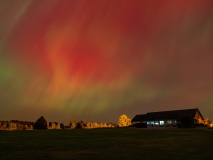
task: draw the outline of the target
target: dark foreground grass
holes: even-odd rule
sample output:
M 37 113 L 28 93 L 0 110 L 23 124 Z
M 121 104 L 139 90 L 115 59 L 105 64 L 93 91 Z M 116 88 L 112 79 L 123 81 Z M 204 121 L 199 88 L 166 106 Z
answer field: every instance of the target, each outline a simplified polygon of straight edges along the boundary
M 146 159 L 157 160 L 187 160 L 213 159 L 212 153 L 213 143 L 213 132 L 202 130 L 191 129 L 177 130 L 139 130 L 131 128 L 125 128 L 119 129 L 95 129 L 87 130 L 83 129 L 67 130 L 40 130 L 22 131 L 0 131 L 0 160 L 13 159 L 34 160 L 51 159 L 55 160 L 62 159 L 67 159 L 71 160 L 78 159 L 116 160 L 127 159 L 131 160 L 135 159 L 148 160 Z

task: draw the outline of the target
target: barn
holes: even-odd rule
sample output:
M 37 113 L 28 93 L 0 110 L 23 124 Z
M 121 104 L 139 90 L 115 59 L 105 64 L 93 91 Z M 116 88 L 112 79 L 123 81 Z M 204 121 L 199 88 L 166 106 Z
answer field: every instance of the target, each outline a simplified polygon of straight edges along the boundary
M 190 127 L 194 127 L 197 125 L 203 125 L 204 123 L 204 119 L 201 113 L 198 108 L 193 109 L 175 110 L 166 111 L 154 112 L 149 112 L 145 114 L 140 114 L 135 116 L 132 120 L 132 126 L 140 126 L 137 124 L 145 124 L 148 126 L 153 126 L 151 127 L 158 126 L 167 127 L 171 126 L 176 127 L 183 127 L 185 128 Z

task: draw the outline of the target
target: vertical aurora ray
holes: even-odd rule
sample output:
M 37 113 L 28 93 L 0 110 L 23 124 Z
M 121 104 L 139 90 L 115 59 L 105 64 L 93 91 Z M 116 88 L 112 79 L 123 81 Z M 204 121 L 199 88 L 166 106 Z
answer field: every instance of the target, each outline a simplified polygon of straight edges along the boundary
M 25 119 L 34 120 L 42 114 L 50 121 L 58 120 L 66 123 L 71 119 L 86 119 L 90 121 L 112 121 L 116 122 L 119 115 L 125 113 L 131 117 L 138 113 L 161 110 L 199 107 L 204 116 L 213 119 L 211 114 L 212 110 L 213 80 L 212 49 L 213 35 L 213 1 L 198 1 L 155 1 L 149 2 L 144 0 L 100 1 L 95 0 L 91 1 L 82 0 L 46 1 L 37 0 L 31 1 L 23 0 L 18 2 L 8 1 L 0 1 L 0 35 L 2 35 L 0 39 L 0 119 Z

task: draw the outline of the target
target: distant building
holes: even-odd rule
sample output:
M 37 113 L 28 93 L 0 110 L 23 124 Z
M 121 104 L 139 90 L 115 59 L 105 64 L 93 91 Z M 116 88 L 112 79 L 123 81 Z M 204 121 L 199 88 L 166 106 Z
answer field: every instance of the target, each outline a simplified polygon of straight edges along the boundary
M 188 127 L 193 127 L 197 125 L 203 125 L 204 123 L 204 119 L 201 113 L 198 108 L 196 108 L 194 109 L 175 110 L 168 111 L 152 112 L 148 112 L 147 114 L 143 114 L 137 115 L 132 119 L 132 126 L 136 126 L 138 122 L 139 123 L 146 123 L 148 127 L 149 126 L 169 126 Z

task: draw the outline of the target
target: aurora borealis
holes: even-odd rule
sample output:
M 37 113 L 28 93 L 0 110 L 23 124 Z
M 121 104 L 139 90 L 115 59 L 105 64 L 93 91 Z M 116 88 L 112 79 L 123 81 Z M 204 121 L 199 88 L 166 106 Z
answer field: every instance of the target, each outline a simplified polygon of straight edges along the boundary
M 213 119 L 213 0 L 164 0 L 160 1 L 156 0 L 150 1 L 144 0 L 37 0 L 0 0 L 0 110 L 0 120 L 7 120 L 15 119 L 34 121 L 42 115 L 49 121 L 67 122 L 71 120 L 82 120 L 108 122 L 117 122 L 118 117 L 124 113 L 131 118 L 136 114 L 154 111 L 191 108 L 199 108 L 203 116 Z

